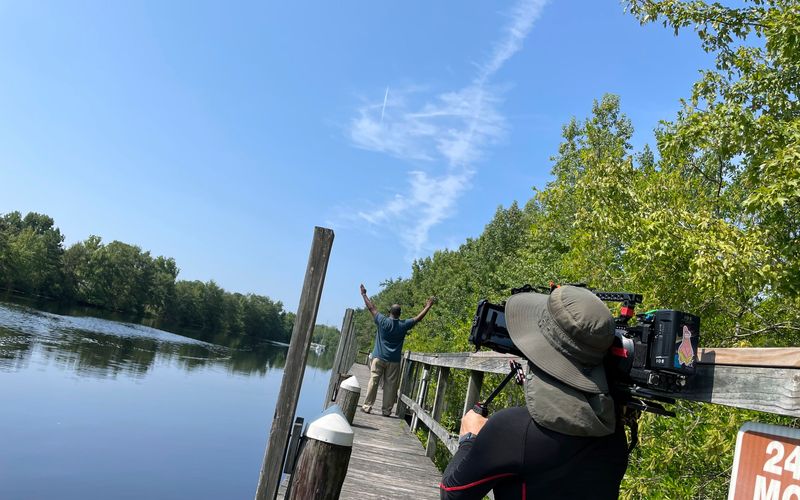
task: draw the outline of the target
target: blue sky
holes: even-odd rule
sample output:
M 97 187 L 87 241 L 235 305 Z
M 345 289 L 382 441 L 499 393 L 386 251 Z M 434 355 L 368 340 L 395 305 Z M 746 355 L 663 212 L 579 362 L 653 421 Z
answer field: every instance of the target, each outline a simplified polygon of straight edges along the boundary
M 345 307 L 362 306 L 357 287 L 363 281 L 372 294 L 386 277 L 408 276 L 412 260 L 478 236 L 499 205 L 528 201 L 534 188 L 545 186 L 564 122 L 587 116 L 594 100 L 609 92 L 618 94 L 637 131 L 634 146 L 653 143 L 652 130 L 660 119 L 672 118 L 699 72 L 712 64 L 691 32 L 677 38 L 659 25 L 642 27 L 617 1 L 420 2 L 398 2 L 91 2 L 0 2 L 0 213 L 37 211 L 53 216 L 70 244 L 97 233 L 107 242 L 117 239 L 178 260 L 180 279 L 214 280 L 228 291 L 263 293 L 296 309 L 314 225 L 332 227 L 336 234 L 318 321 L 339 326 Z

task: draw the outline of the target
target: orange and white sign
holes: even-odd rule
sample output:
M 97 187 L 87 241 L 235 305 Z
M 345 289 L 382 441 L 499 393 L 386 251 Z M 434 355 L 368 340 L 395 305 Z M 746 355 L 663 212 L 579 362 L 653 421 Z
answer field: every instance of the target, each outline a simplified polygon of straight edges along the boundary
M 740 429 L 738 433 L 728 500 L 800 500 L 800 429 L 751 422 L 747 422 Z

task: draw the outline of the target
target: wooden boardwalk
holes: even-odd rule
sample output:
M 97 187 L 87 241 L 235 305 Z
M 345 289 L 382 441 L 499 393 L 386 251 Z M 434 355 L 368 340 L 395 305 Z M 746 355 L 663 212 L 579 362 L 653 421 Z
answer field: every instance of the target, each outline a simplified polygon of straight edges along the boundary
M 371 499 L 436 499 L 440 498 L 438 485 L 442 475 L 425 453 L 424 446 L 411 432 L 407 424 L 396 416 L 382 417 L 380 407 L 383 392 L 379 389 L 372 414 L 366 414 L 357 408 L 353 424 L 354 434 L 354 442 L 348 470 L 341 494 L 342 499 L 364 500 Z M 354 364 L 350 371 L 358 380 L 361 387 L 361 396 L 359 404 L 363 403 L 369 379 L 369 369 L 364 365 Z

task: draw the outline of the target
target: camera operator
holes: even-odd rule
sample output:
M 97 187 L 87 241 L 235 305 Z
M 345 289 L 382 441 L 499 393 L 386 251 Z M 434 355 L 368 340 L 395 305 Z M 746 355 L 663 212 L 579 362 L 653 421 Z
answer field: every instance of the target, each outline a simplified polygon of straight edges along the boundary
M 565 286 L 556 289 L 549 295 L 534 293 L 521 293 L 510 296 L 505 307 L 506 325 L 513 342 L 529 361 L 524 387 L 526 406 L 500 410 L 488 419 L 471 410 L 462 418 L 458 450 L 446 468 L 440 487 L 442 499 L 480 499 L 492 489 L 496 499 L 616 499 L 627 465 L 627 445 L 622 423 L 616 419 L 614 402 L 610 395 L 602 360 L 614 337 L 614 321 L 607 306 L 590 291 L 579 287 Z

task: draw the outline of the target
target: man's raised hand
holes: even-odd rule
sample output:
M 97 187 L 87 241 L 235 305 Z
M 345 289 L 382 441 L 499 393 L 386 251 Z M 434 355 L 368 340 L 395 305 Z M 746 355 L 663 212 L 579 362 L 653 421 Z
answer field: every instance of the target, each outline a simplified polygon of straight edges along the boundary
M 362 295 L 366 295 L 367 293 L 367 291 L 364 285 L 362 283 L 360 286 L 360 291 Z
M 426 307 L 430 308 L 434 303 L 436 299 L 436 297 L 434 296 L 432 296 L 428 298 L 426 302 Z

